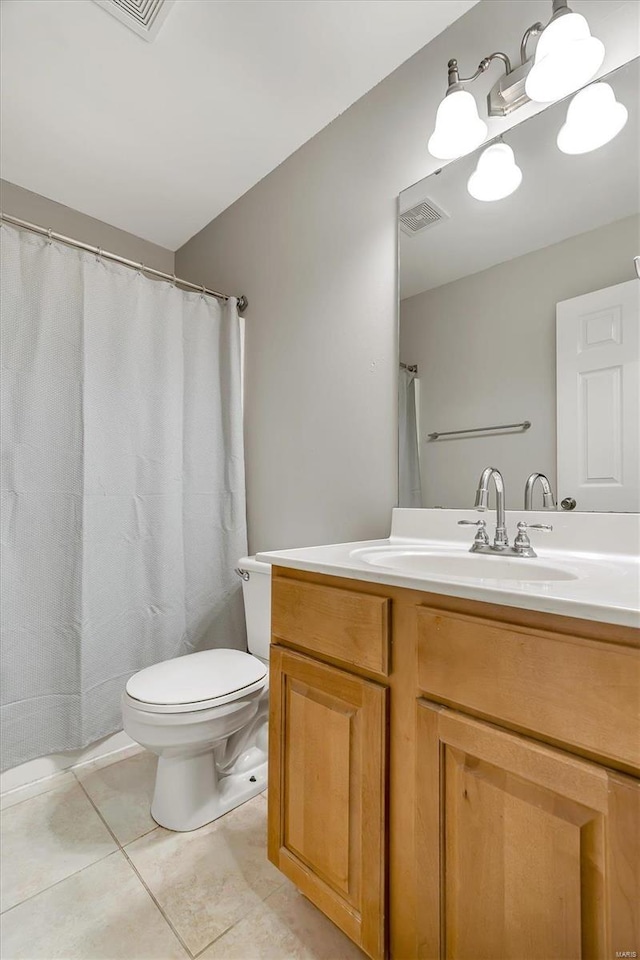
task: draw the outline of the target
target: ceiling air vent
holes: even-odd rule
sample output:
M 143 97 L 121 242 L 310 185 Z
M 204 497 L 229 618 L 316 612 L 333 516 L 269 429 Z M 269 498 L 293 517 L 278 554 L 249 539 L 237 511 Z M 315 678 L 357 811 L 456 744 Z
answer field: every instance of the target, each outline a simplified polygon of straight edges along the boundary
M 407 210 L 400 213 L 399 218 L 401 230 L 408 236 L 414 236 L 444 220 L 449 219 L 449 215 L 430 199 L 426 199 Z
M 149 42 L 153 41 L 173 4 L 175 0 L 94 0 L 100 7 L 120 21 L 139 36 Z

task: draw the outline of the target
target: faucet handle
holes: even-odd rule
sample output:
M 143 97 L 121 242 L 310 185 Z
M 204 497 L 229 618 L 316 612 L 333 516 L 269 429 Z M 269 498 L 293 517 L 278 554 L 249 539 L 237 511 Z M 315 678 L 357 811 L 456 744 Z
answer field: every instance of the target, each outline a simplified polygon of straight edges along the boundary
M 532 529 L 537 529 L 546 532 L 550 532 L 554 529 L 550 524 L 528 523 L 524 521 L 517 522 L 518 533 L 514 541 L 514 551 L 521 556 L 530 557 L 535 557 L 536 555 L 532 548 L 527 532 L 527 528 Z
M 462 520 L 458 521 L 458 525 L 467 525 L 476 526 L 478 530 L 474 539 L 474 543 L 480 545 L 489 545 L 489 538 L 486 529 L 486 522 L 483 518 L 477 521 L 471 520 Z

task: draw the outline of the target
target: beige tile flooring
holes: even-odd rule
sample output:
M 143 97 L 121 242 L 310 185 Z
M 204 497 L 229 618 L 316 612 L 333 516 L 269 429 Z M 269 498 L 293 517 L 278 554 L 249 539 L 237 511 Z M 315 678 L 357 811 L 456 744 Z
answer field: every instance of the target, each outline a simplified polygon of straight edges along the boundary
M 316 960 L 362 960 L 364 955 L 266 860 L 266 798 L 259 796 L 198 831 L 180 834 L 158 827 L 148 814 L 156 758 L 137 747 L 3 796 L 2 801 L 2 905 L 0 954 L 4 960 L 175 960 Z

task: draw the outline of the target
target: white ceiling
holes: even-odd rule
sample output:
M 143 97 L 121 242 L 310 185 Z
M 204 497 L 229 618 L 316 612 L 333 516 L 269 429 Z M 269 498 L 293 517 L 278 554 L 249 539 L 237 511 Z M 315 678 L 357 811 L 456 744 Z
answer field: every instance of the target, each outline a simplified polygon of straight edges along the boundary
M 640 110 L 640 60 L 636 59 L 607 77 L 619 101 L 625 104 L 629 112 L 628 124 L 612 142 L 588 154 L 570 157 L 557 150 L 556 136 L 566 117 L 568 100 L 551 106 L 504 134 L 504 139 L 513 149 L 524 178 L 516 193 L 498 202 L 486 203 L 472 199 L 467 190 L 467 181 L 483 148 L 435 173 L 402 192 L 399 203 L 403 212 L 428 197 L 451 216 L 410 238 L 400 232 L 400 293 L 402 300 L 584 232 L 640 212 L 640 179 L 638 165 Z
M 474 0 L 177 0 L 154 42 L 148 44 L 90 0 L 2 0 L 2 174 L 5 179 L 174 251 L 276 166 L 478 1 Z

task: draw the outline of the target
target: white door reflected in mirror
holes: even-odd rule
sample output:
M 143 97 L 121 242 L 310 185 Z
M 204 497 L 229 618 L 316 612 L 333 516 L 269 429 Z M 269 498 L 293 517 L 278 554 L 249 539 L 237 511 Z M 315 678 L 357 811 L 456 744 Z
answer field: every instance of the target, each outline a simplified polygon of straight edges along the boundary
M 557 303 L 557 455 L 559 500 L 575 498 L 577 510 L 632 512 L 640 511 L 640 454 L 638 442 L 640 435 L 640 281 L 633 279 L 626 282 Z

